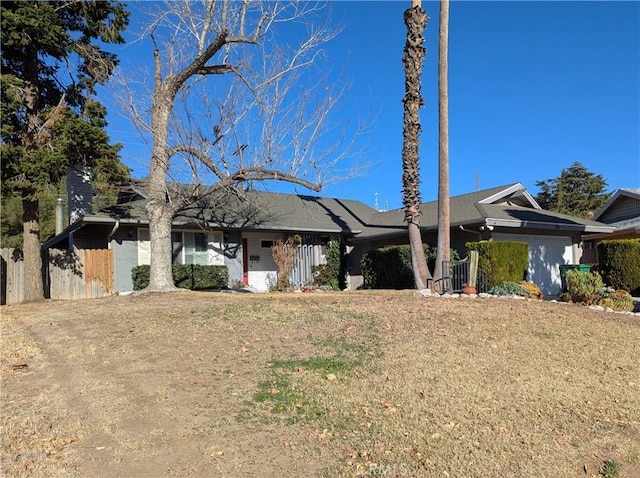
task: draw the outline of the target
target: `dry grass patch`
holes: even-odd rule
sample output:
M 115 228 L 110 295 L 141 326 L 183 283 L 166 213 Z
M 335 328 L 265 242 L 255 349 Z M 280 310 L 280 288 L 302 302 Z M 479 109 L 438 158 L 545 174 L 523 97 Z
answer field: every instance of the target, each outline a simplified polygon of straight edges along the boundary
M 297 294 L 178 293 L 3 307 L 2 398 L 2 471 L 9 476 L 350 476 L 518 476 L 598 476 L 606 459 L 619 466 L 619 477 L 640 476 L 640 322 L 635 318 L 598 312 L 574 306 L 527 301 L 426 299 L 413 297 L 410 292 Z M 26 370 L 12 367 L 21 360 L 29 366 Z

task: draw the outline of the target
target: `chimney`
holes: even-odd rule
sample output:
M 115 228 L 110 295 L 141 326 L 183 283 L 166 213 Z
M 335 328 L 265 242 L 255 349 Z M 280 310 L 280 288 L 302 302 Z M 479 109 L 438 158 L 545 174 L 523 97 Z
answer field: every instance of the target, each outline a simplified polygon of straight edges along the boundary
M 67 178 L 68 204 L 69 214 L 69 224 L 76 222 L 86 214 L 92 213 L 92 202 L 93 190 L 91 182 L 91 171 L 89 167 L 83 166 L 68 167 Z
M 57 235 L 61 233 L 64 229 L 64 203 L 62 198 L 58 198 L 57 201 L 55 213 L 55 234 Z

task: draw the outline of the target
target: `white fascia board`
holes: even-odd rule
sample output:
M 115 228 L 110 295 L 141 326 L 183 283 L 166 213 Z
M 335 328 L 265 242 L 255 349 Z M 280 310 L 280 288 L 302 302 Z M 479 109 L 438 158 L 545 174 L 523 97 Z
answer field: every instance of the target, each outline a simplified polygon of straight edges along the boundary
M 614 231 L 616 227 L 608 226 L 601 226 L 573 224 L 564 224 L 540 222 L 533 222 L 533 223 L 526 221 L 503 219 L 497 219 L 487 218 L 485 222 L 486 226 L 492 226 L 518 228 L 523 228 L 523 227 L 535 229 L 560 230 L 601 233 L 610 233 Z
M 516 193 L 520 193 L 523 197 L 524 196 L 534 209 L 542 209 L 539 205 L 531 195 L 521 183 L 515 183 L 515 184 L 499 192 L 478 202 L 481 204 L 492 204 L 499 200 Z

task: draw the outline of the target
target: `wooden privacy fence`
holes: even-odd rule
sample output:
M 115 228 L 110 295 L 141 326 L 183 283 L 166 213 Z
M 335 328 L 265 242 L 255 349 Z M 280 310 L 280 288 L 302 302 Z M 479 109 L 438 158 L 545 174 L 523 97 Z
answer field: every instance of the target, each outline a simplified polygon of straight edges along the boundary
M 53 299 L 72 299 L 95 298 L 111 295 L 114 289 L 113 266 L 113 251 L 106 249 L 75 249 L 71 251 L 56 250 L 52 249 L 43 254 L 44 283 L 45 297 Z M 22 256 L 19 251 L 11 249 L 2 249 L 2 304 L 11 304 L 21 302 L 23 297 L 23 278 L 24 270 Z

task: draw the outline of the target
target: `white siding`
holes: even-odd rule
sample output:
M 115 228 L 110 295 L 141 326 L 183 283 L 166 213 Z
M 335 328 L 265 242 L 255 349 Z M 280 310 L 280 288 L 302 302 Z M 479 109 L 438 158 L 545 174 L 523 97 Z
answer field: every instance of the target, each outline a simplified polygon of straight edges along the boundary
M 150 265 L 150 235 L 148 229 L 138 229 L 138 265 Z
M 224 265 L 223 242 L 223 237 L 221 232 L 209 232 L 207 240 L 208 240 L 208 265 Z

